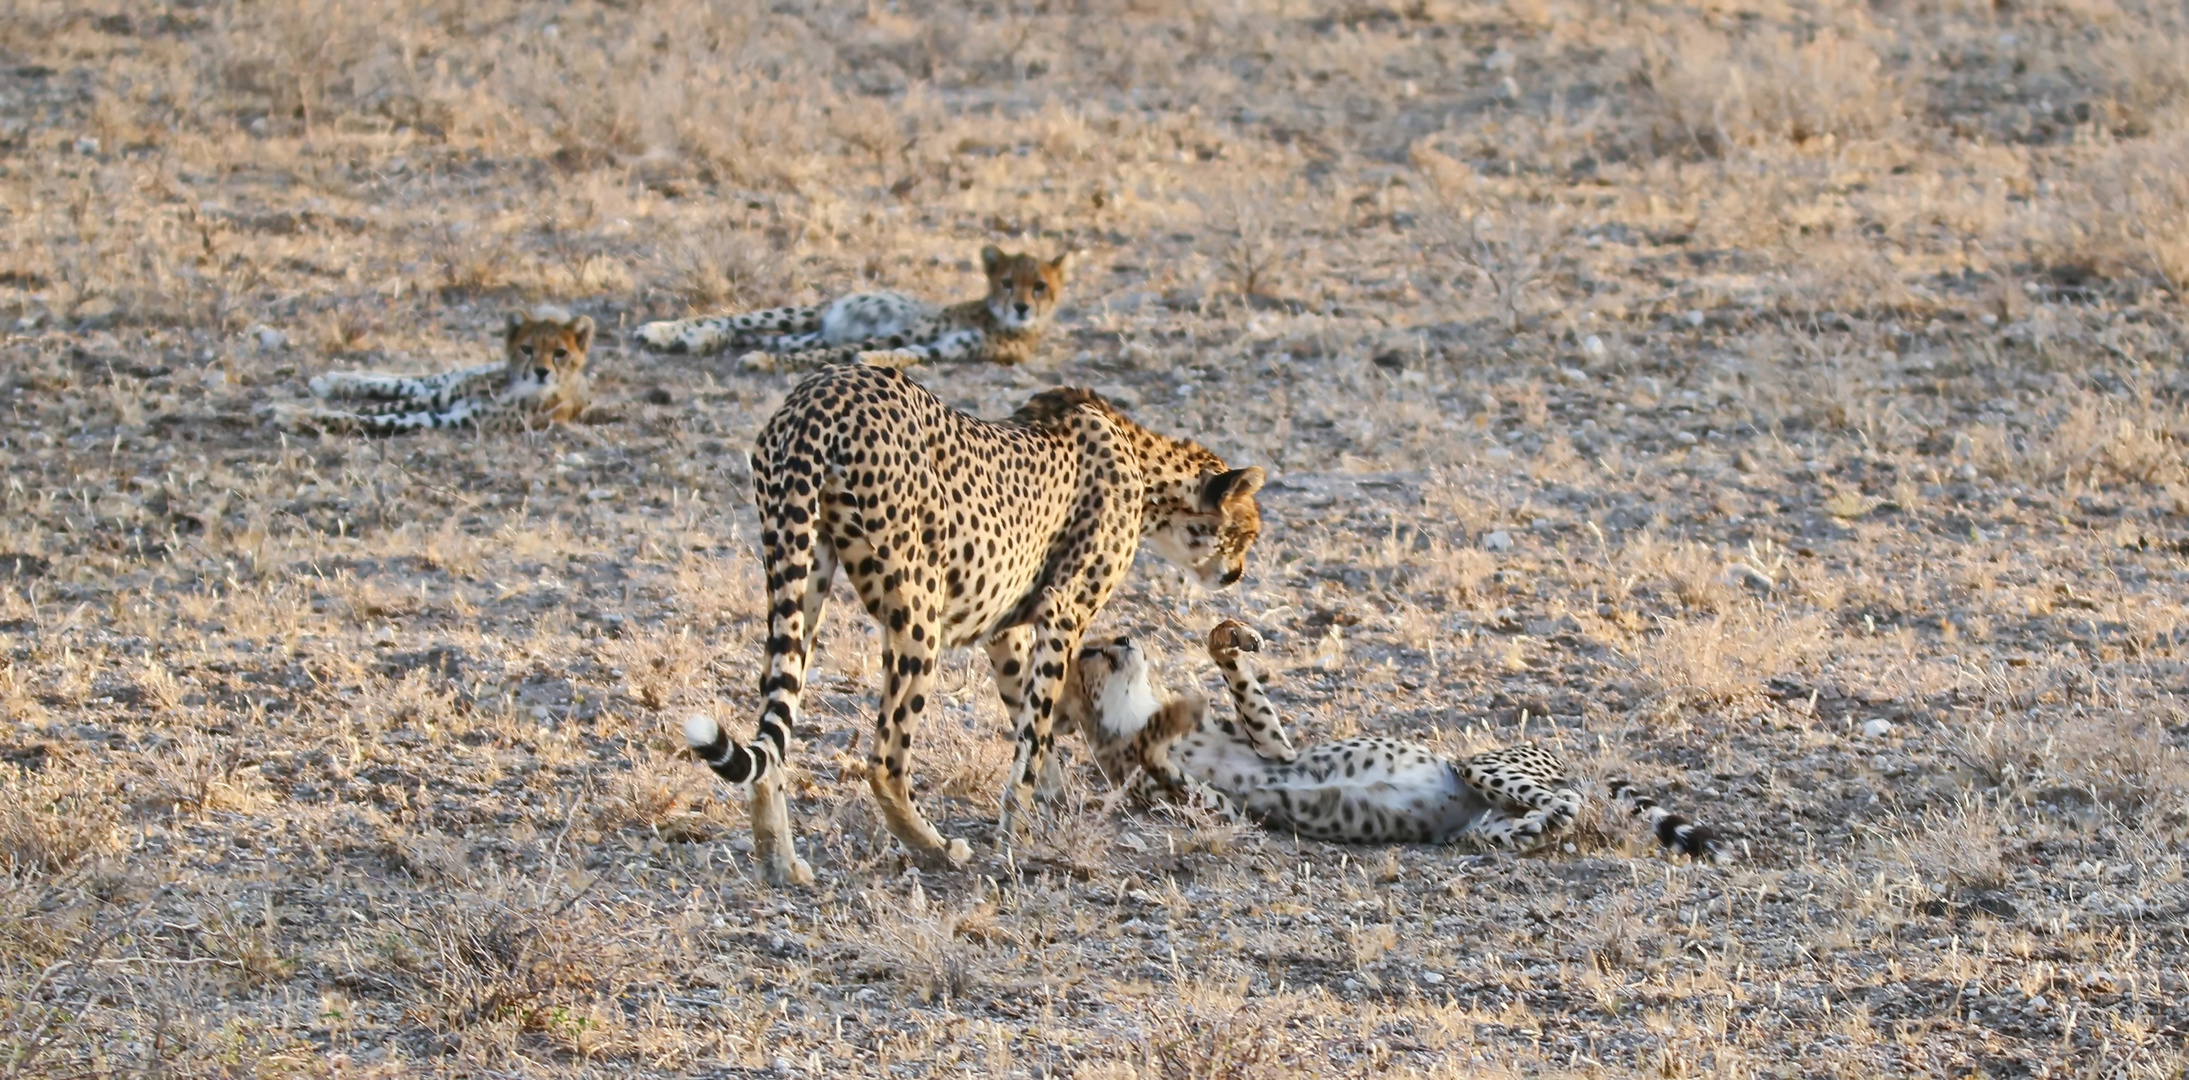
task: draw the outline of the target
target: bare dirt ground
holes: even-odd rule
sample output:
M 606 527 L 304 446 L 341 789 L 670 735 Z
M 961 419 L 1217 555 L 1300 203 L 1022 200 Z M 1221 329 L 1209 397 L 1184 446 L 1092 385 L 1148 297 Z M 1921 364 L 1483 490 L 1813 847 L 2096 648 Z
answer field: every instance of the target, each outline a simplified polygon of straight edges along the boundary
M 726 1076 L 1875 1075 L 2181 1077 L 2189 1064 L 2183 619 L 2189 548 L 2184 296 L 2189 267 L 2189 28 L 2178 5 L 2091 1 L 1878 3 L 965 4 L 278 0 L 154 5 L 10 0 L 0 46 L 0 1075 Z M 955 298 L 987 243 L 1082 253 L 1046 357 L 1027 368 L 923 371 L 946 400 L 994 417 L 1047 385 L 1092 384 L 1144 422 L 1269 469 L 1268 526 L 1240 589 L 1206 596 L 1146 559 L 1103 623 L 1156 643 L 1174 681 L 1213 680 L 1190 643 L 1224 615 L 1271 634 L 1280 699 L 1302 737 L 1395 733 L 1459 751 L 1530 737 L 1561 747 L 1591 781 L 1630 774 L 1739 840 L 1735 866 L 1672 865 L 1607 813 L 1542 857 L 1334 847 L 1117 807 L 1083 766 L 1072 803 L 1008 848 L 990 833 L 1007 738 L 983 664 L 956 660 L 917 765 L 929 812 L 978 845 L 966 873 L 915 873 L 885 839 L 857 774 L 876 640 L 848 603 L 833 611 L 797 751 L 794 814 L 820 884 L 776 893 L 754 879 L 741 798 L 682 755 L 676 725 L 695 709 L 748 729 L 763 624 L 744 448 L 790 383 L 718 359 L 652 358 L 620 343 L 639 320 L 881 284 Z M 251 417 L 329 367 L 431 370 L 489 358 L 502 309 L 552 299 L 600 320 L 593 422 L 508 438 L 286 439 Z

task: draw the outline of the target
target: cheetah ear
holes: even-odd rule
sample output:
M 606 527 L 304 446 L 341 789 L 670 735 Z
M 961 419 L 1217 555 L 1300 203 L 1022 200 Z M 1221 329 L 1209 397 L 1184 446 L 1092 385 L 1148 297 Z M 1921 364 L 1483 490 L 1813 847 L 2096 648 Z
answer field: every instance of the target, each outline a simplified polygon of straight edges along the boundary
M 1206 512 L 1218 512 L 1227 503 L 1237 499 L 1253 497 L 1264 485 L 1266 474 L 1259 465 L 1213 475 L 1204 482 L 1201 494 L 1202 509 Z
M 1059 254 L 1047 264 L 1049 268 L 1061 277 L 1067 272 L 1068 264 L 1075 257 L 1075 252 L 1066 251 Z
M 506 313 L 504 320 L 505 339 L 513 343 L 517 334 L 530 320 L 528 314 L 522 311 L 512 310 Z
M 575 335 L 577 351 L 582 354 L 588 351 L 593 340 L 595 327 L 594 321 L 588 316 L 581 315 L 563 325 Z
M 1006 257 L 998 246 L 991 244 L 983 247 L 981 254 L 983 268 L 985 273 L 991 276 L 997 275 L 1004 269 L 1006 262 Z

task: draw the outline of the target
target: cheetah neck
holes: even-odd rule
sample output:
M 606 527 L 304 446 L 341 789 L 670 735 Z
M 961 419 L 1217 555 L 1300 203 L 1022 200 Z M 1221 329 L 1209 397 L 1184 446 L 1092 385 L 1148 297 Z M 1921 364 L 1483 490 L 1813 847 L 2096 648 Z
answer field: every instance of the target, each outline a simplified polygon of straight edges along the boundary
M 1196 442 L 1170 437 L 1148 430 L 1123 417 L 1117 417 L 1128 436 L 1141 465 L 1145 507 L 1145 527 L 1149 528 L 1172 511 L 1193 511 L 1198 509 L 1202 484 L 1209 475 L 1224 472 L 1229 468 L 1221 458 Z

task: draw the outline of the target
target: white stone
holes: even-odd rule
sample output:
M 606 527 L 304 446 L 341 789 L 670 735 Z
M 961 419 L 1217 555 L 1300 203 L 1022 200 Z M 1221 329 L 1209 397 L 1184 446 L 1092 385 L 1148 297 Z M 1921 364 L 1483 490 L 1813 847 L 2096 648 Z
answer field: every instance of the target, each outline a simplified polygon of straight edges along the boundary
M 278 350 L 285 347 L 288 342 L 286 335 L 280 330 L 260 325 L 254 332 L 255 336 L 260 347 L 269 351 Z
M 1509 550 L 1515 545 L 1510 533 L 1504 530 L 1496 530 L 1487 534 L 1482 538 L 1481 545 L 1483 549 L 1490 551 L 1504 551 Z
M 1880 738 L 1893 731 L 1893 723 L 1883 718 L 1873 718 L 1864 722 L 1861 730 L 1865 737 L 1872 738 Z
M 1703 325 L 1705 321 L 1705 317 L 1704 313 L 1696 309 L 1691 309 L 1685 314 L 1684 318 L 1688 325 L 1692 327 L 1699 327 Z
M 1591 333 L 1582 341 L 1582 350 L 1591 360 L 1603 360 L 1609 351 L 1600 336 Z

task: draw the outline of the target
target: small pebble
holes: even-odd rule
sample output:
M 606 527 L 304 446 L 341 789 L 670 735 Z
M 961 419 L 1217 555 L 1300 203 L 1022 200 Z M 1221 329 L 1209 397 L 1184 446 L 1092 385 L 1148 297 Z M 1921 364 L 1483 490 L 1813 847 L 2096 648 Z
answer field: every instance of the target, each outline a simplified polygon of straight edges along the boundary
M 1510 533 L 1504 530 L 1497 530 L 1489 533 L 1482 538 L 1481 545 L 1484 550 L 1491 551 L 1504 551 L 1509 550 L 1515 545 Z
M 1873 718 L 1864 722 L 1861 730 L 1865 737 L 1872 738 L 1880 738 L 1891 732 L 1894 726 L 1891 722 L 1883 718 Z
M 1607 347 L 1599 335 L 1591 334 L 1582 341 L 1582 351 L 1592 360 L 1603 360 L 1608 352 Z

